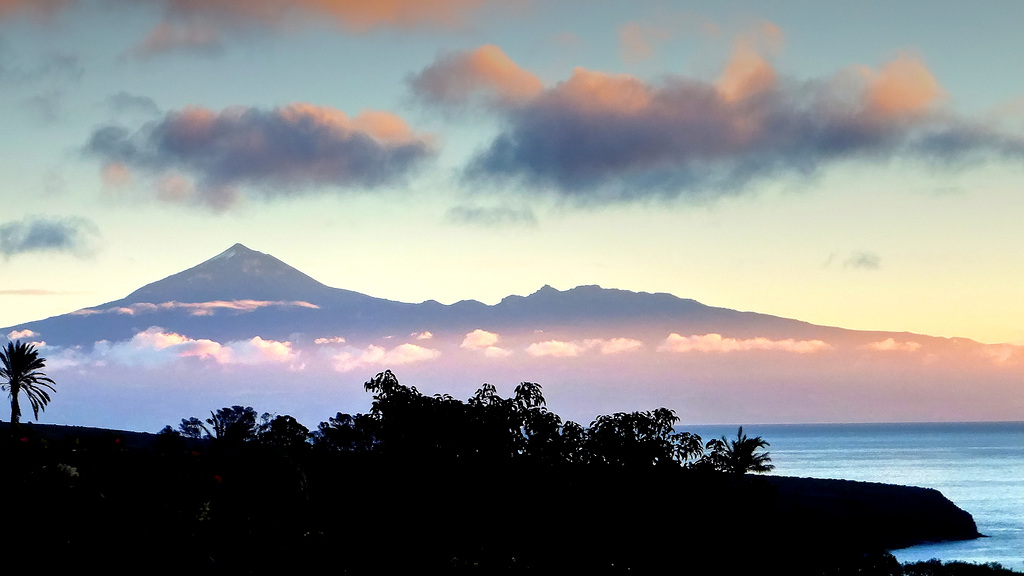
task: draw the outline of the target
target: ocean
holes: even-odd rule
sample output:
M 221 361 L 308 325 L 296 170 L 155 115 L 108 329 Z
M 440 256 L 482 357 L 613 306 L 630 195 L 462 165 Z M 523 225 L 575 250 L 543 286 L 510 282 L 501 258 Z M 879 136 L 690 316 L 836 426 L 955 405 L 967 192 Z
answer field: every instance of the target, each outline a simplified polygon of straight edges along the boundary
M 913 562 L 934 559 L 983 563 L 996 562 L 1015 571 L 1024 572 L 1024 422 L 996 423 L 815 424 L 811 425 L 744 425 L 744 433 L 750 436 L 761 436 L 771 444 L 768 448 L 777 475 L 855 480 L 935 488 L 961 508 L 972 514 L 980 532 L 987 537 L 968 541 L 927 544 L 891 551 L 900 562 Z M 720 437 L 735 438 L 738 426 L 679 426 L 678 429 L 701 434 L 704 440 Z

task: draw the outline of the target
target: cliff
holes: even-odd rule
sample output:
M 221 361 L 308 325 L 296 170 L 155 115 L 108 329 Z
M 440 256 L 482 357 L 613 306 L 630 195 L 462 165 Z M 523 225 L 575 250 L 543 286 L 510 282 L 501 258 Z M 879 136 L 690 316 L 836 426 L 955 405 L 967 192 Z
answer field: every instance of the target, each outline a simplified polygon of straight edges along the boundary
M 787 521 L 796 531 L 805 530 L 812 533 L 807 536 L 829 543 L 850 545 L 854 548 L 895 549 L 932 541 L 973 539 L 981 536 L 971 515 L 958 507 L 935 489 L 843 480 L 784 477 L 763 477 L 764 481 L 777 492 L 771 515 Z

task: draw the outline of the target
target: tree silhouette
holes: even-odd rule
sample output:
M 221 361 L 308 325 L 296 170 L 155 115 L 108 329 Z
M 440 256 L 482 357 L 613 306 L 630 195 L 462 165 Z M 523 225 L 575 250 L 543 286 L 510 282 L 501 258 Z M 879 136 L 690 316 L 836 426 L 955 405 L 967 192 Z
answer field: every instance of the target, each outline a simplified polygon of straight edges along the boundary
M 729 440 L 723 437 L 709 441 L 706 448 L 709 454 L 711 465 L 718 470 L 732 473 L 737 476 L 741 476 L 748 472 L 759 473 L 769 472 L 774 469 L 768 452 L 758 453 L 758 450 L 771 445 L 760 436 L 748 437 L 743 432 L 743 428 L 739 427 L 736 440 Z
M 309 430 L 290 415 L 278 415 L 268 422 L 259 435 L 259 440 L 261 444 L 279 447 L 288 450 L 297 450 L 307 446 L 312 436 Z
M 255 410 L 251 407 L 236 406 L 222 408 L 215 412 L 211 412 L 211 417 L 205 421 L 212 426 L 212 437 L 227 444 L 239 444 L 256 439 L 257 417 Z
M 370 453 L 378 442 L 377 425 L 378 421 L 369 415 L 363 414 L 352 415 L 339 412 L 326 422 L 321 422 L 313 435 L 314 446 L 332 452 L 355 453 Z
M 245 442 L 256 440 L 258 435 L 257 414 L 253 408 L 236 405 L 231 407 L 224 407 L 215 412 L 211 411 L 211 416 L 204 421 L 196 417 L 182 418 L 178 430 L 184 437 L 196 439 L 210 439 L 222 444 L 239 445 Z M 269 414 L 264 414 L 268 428 L 270 420 Z
M 45 366 L 45 359 L 38 356 L 38 350 L 31 344 L 16 341 L 8 343 L 0 352 L 0 378 L 7 380 L 2 388 L 9 392 L 11 407 L 11 424 L 16 425 L 20 422 L 21 412 L 19 398 L 22 393 L 26 394 L 33 412 L 34 418 L 38 420 L 38 413 L 51 401 L 47 389 L 55 393 L 54 382 L 41 371 Z

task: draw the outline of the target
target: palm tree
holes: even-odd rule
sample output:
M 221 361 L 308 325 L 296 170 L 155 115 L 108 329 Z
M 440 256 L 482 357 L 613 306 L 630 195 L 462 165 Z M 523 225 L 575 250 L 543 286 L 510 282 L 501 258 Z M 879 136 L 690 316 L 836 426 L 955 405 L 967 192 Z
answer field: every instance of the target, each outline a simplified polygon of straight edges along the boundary
M 41 371 L 45 366 L 45 359 L 38 356 L 38 351 L 34 345 L 17 341 L 8 343 L 5 348 L 0 349 L 0 378 L 7 381 L 1 387 L 9 392 L 11 405 L 11 423 L 16 426 L 20 422 L 21 412 L 19 398 L 22 393 L 27 396 L 33 411 L 34 418 L 38 419 L 38 413 L 51 400 L 47 390 L 54 392 L 53 381 Z
M 741 476 L 748 472 L 761 473 L 768 472 L 774 469 L 768 452 L 759 453 L 756 451 L 771 445 L 760 436 L 751 438 L 744 435 L 742 427 L 739 427 L 737 438 L 733 440 L 727 440 L 724 436 L 720 439 L 712 440 L 708 443 L 707 448 L 710 453 L 714 466 L 719 469 Z

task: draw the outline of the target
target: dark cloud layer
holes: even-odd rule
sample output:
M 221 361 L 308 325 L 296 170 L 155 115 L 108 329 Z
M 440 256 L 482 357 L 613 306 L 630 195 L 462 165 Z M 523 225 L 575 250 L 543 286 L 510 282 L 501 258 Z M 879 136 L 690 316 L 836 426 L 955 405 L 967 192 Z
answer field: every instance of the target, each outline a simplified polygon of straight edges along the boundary
M 465 106 L 474 90 L 490 97 L 489 104 L 505 121 L 502 131 L 473 159 L 465 174 L 471 179 L 497 179 L 549 190 L 583 204 L 674 197 L 699 198 L 741 193 L 759 180 L 786 174 L 813 175 L 828 164 L 849 159 L 887 159 L 898 156 L 943 162 L 970 161 L 998 156 L 1024 160 L 1024 137 L 999 132 L 943 112 L 941 87 L 919 57 L 903 54 L 876 71 L 862 66 L 842 71 L 832 78 L 807 81 L 781 80 L 769 63 L 742 43 L 719 79 L 710 82 L 675 76 L 654 84 L 626 75 L 614 75 L 577 68 L 569 79 L 537 92 L 520 92 L 517 99 L 492 97 L 509 86 L 522 87 L 506 73 L 498 83 L 491 69 L 466 64 L 480 51 L 442 57 L 414 78 L 410 88 L 425 102 L 446 107 Z M 527 73 L 516 69 L 520 79 Z
M 107 106 L 113 111 L 117 113 L 138 113 L 156 116 L 160 111 L 158 106 L 152 98 L 122 91 L 108 96 L 105 102 Z
M 91 252 L 98 233 L 96 225 L 87 219 L 74 217 L 62 218 L 49 218 L 41 216 L 32 216 L 19 221 L 11 221 L 0 225 L 0 254 L 9 257 L 21 254 L 40 252 L 64 252 L 79 256 L 84 256 Z
M 105 126 L 94 131 L 85 147 L 87 153 L 100 158 L 109 166 L 146 173 L 161 178 L 156 193 L 164 200 L 187 201 L 219 208 L 229 207 L 243 192 L 268 197 L 293 194 L 325 187 L 367 188 L 396 183 L 420 162 L 434 154 L 431 138 L 412 131 L 401 118 L 387 112 L 366 112 L 351 118 L 336 109 L 301 104 L 268 110 L 238 107 L 216 112 L 195 107 L 172 112 L 134 132 L 119 126 Z

